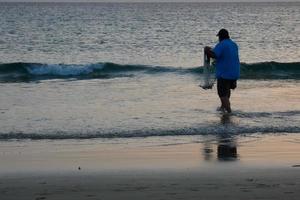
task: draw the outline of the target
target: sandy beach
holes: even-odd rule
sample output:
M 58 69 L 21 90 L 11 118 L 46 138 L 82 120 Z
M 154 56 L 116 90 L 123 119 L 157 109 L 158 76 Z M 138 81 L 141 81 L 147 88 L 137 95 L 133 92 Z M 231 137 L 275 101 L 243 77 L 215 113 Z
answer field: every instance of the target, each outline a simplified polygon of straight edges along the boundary
M 103 199 L 295 199 L 299 199 L 299 169 L 272 169 L 274 170 L 250 169 L 245 170 L 239 169 L 229 171 L 217 172 L 209 171 L 209 173 L 189 171 L 145 171 L 115 172 L 95 174 L 49 174 L 1 178 L 1 199 Z
M 299 199 L 300 193 L 300 163 L 299 156 L 300 148 L 298 134 L 274 135 L 239 137 L 233 141 L 228 139 L 216 140 L 209 136 L 200 138 L 193 136 L 182 137 L 175 140 L 170 137 L 160 138 L 151 137 L 129 139 L 125 142 L 118 139 L 108 140 L 84 140 L 78 141 L 74 140 L 56 141 L 12 141 L 1 146 L 1 158 L 0 200 L 20 199 L 169 199 Z

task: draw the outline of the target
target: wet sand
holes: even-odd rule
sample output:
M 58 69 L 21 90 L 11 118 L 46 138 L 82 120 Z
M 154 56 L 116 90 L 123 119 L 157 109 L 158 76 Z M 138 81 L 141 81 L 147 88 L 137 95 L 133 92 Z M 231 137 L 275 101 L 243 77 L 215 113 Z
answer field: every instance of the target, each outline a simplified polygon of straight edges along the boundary
M 300 149 L 300 139 L 297 134 L 267 135 L 256 135 L 234 138 L 217 138 L 213 136 L 198 137 L 194 136 L 176 137 L 128 139 L 124 143 L 124 139 L 102 140 L 96 140 L 32 141 L 18 141 L 2 142 L 0 146 L 1 153 L 0 180 L 0 200 L 18 199 L 168 199 L 300 199 L 300 161 L 299 157 Z

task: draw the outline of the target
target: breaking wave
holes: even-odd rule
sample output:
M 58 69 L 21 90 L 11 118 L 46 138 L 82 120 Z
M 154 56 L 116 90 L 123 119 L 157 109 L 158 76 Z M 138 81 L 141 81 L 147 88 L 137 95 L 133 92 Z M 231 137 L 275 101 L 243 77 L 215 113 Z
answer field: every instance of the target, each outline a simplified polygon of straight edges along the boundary
M 140 65 L 124 65 L 112 63 L 100 63 L 83 65 L 77 64 L 53 64 L 31 63 L 25 63 L 20 62 L 16 63 L 8 63 L 0 64 L 0 82 L 17 82 L 37 80 L 50 79 L 56 78 L 59 79 L 72 78 L 83 79 L 106 78 L 129 76 L 135 75 L 141 73 L 171 73 L 169 72 L 178 73 L 184 73 L 201 74 L 203 71 L 202 67 L 186 68 Z M 261 63 L 252 63 L 254 64 L 241 63 L 241 78 L 246 79 L 300 79 L 300 62 L 289 63 L 267 62 Z

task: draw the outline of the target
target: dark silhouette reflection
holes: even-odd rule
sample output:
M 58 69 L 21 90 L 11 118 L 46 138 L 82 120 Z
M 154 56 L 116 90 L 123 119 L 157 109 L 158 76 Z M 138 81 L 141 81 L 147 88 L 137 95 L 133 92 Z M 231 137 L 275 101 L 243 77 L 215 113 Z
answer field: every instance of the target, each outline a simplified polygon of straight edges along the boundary
M 232 138 L 225 138 L 227 139 L 222 138 L 219 142 L 217 149 L 217 154 L 218 160 L 223 161 L 233 161 L 237 160 L 238 156 L 237 152 L 237 148 L 235 142 Z
M 225 113 L 223 114 L 222 114 L 220 118 L 221 124 L 226 126 L 227 125 L 231 124 L 232 123 L 231 118 L 231 114 Z
M 209 161 L 213 159 L 213 149 L 211 144 L 207 142 L 205 142 L 204 145 L 203 151 L 204 159 L 205 161 Z
M 237 160 L 238 157 L 236 144 L 235 140 L 232 136 L 232 135 L 225 133 L 223 133 L 223 134 L 219 136 L 218 141 L 217 154 L 218 160 L 223 161 L 233 161 Z M 231 115 L 229 114 L 222 114 L 220 120 L 222 125 L 226 126 L 225 127 L 231 124 L 232 124 L 231 117 Z
M 239 154 L 238 156 L 237 150 L 237 146 L 235 140 L 235 139 L 228 135 L 222 135 L 217 138 L 217 147 L 215 142 L 210 143 L 208 141 L 204 143 L 203 150 L 203 157 L 205 161 L 212 161 L 216 159 L 220 161 L 234 161 L 238 160 Z M 214 150 L 217 148 L 217 152 Z
M 217 136 L 216 140 L 214 139 L 210 141 L 206 141 L 204 144 L 203 149 L 203 157 L 205 161 L 211 161 L 216 159 L 220 161 L 237 161 L 239 156 L 237 152 L 237 147 L 235 139 L 232 135 L 233 134 L 224 133 L 222 134 Z M 231 115 L 227 114 L 222 114 L 220 118 L 221 125 L 226 127 L 232 124 L 231 117 Z M 213 153 L 216 151 L 214 151 L 216 143 L 215 143 L 217 140 L 217 153 Z

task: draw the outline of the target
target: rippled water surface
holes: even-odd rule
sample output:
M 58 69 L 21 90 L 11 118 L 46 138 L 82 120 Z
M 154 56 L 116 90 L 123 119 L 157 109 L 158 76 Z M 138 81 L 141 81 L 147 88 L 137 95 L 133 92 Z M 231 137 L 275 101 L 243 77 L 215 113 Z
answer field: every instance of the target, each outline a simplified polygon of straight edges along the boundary
M 230 31 L 232 38 L 240 44 L 241 58 L 242 62 L 252 63 L 265 61 L 292 62 L 299 61 L 300 9 L 300 3 L 186 3 L 153 3 L 117 4 L 113 3 L 85 4 L 73 4 L 67 3 L 53 4 L 16 4 L 0 3 L 0 48 L 1 62 L 5 63 L 14 62 L 30 62 L 47 63 L 82 64 L 104 62 L 112 62 L 120 64 L 140 64 L 166 66 L 189 67 L 199 66 L 202 58 L 202 48 L 206 45 L 214 45 L 217 40 L 216 34 L 219 29 L 225 27 Z
M 221 3 L 139 4 L 74 4 L 66 3 L 58 4 L 50 3 L 44 4 L 0 3 L 0 140 L 21 138 L 40 139 L 99 138 L 174 135 L 216 135 L 224 133 L 240 135 L 272 133 L 300 133 L 300 126 L 300 77 L 299 50 L 300 20 L 299 3 L 235 3 L 227 4 Z M 233 115 L 225 116 L 215 111 L 219 104 L 215 86 L 212 90 L 203 90 L 198 86 L 203 78 L 201 66 L 203 45 L 213 46 L 217 40 L 215 32 L 224 27 L 230 30 L 232 38 L 239 44 L 241 61 L 241 78 L 238 82 L 238 87 L 232 94 Z

